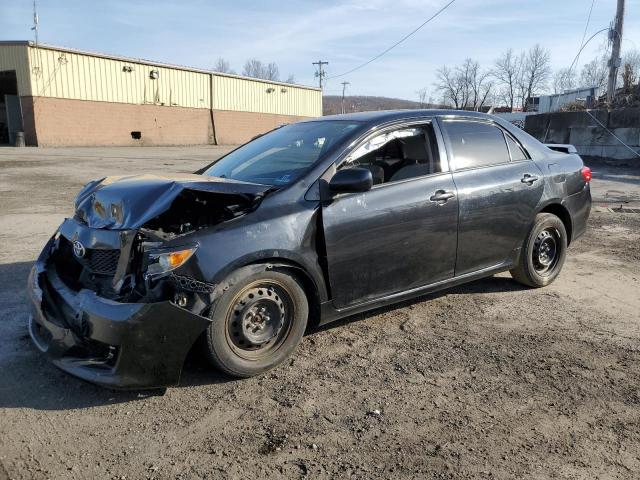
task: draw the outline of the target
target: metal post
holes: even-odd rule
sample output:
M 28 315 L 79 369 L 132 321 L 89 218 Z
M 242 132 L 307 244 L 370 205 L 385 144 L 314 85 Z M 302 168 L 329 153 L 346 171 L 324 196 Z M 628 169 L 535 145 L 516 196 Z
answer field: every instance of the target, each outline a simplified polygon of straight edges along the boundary
M 342 94 L 342 104 L 341 113 L 344 114 L 345 114 L 345 90 L 347 85 L 350 85 L 350 82 L 344 81 L 340 83 L 343 85 Z
M 612 51 L 608 66 L 609 66 L 609 74 L 607 92 L 607 102 L 610 103 L 613 101 L 615 93 L 617 76 L 621 61 L 620 54 L 621 45 L 623 30 L 624 13 L 625 5 L 625 0 L 617 0 L 617 9 L 614 24 L 609 33 L 609 37 L 612 42 Z

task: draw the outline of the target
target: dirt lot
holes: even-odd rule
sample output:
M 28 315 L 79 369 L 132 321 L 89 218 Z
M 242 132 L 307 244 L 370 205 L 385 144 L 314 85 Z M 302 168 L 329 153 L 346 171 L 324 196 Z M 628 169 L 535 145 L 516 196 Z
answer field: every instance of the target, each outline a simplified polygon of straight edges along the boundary
M 192 171 L 223 151 L 217 147 L 182 149 L 0 149 L 0 474 L 0 478 L 299 478 L 466 478 L 589 479 L 638 478 L 640 471 L 640 214 L 612 212 L 601 206 L 594 211 L 587 236 L 572 246 L 562 276 L 550 287 L 538 290 L 522 289 L 505 274 L 392 308 L 359 316 L 307 335 L 292 360 L 263 377 L 234 382 L 210 370 L 195 356 L 188 361 L 182 387 L 169 389 L 165 396 L 107 391 L 67 376 L 47 363 L 30 344 L 25 325 L 27 318 L 25 285 L 29 267 L 49 235 L 70 211 L 74 194 L 86 180 L 106 175 L 148 171 Z M 594 197 L 613 202 L 634 199 L 640 190 L 640 173 L 599 167 L 595 174 Z

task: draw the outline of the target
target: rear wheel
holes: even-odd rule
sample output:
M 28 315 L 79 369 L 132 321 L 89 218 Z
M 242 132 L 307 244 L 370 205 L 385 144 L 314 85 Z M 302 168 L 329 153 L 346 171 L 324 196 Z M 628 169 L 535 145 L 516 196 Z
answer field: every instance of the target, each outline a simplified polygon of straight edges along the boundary
M 300 342 L 306 327 L 308 315 L 308 302 L 304 291 L 298 282 L 291 276 L 277 271 L 262 271 L 251 274 L 228 289 L 217 303 L 211 315 L 212 322 L 206 332 L 206 347 L 209 358 L 214 365 L 228 374 L 239 377 L 247 377 L 259 374 L 277 365 L 290 355 Z
M 516 268 L 510 271 L 513 278 L 520 283 L 532 287 L 542 287 L 552 283 L 559 274 L 565 261 L 567 246 L 567 236 L 564 224 L 557 216 L 549 213 L 542 213 L 537 215 L 533 226 L 523 245 L 519 263 Z

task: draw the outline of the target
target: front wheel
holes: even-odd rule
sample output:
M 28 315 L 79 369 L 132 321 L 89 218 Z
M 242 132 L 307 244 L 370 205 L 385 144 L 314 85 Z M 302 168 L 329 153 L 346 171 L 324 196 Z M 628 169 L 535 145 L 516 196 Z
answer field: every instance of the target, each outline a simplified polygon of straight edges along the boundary
M 279 364 L 293 352 L 301 340 L 307 324 L 308 312 L 308 302 L 304 291 L 296 279 L 289 275 L 275 271 L 260 271 L 247 276 L 228 289 L 218 301 L 211 315 L 212 321 L 205 334 L 206 348 L 210 361 L 218 368 L 228 374 L 238 377 L 248 377 L 259 374 Z
M 564 224 L 557 216 L 549 213 L 541 213 L 536 216 L 534 224 L 523 245 L 519 263 L 510 273 L 515 280 L 525 285 L 536 288 L 545 286 L 553 282 L 560 272 L 566 258 L 567 242 L 567 236 Z

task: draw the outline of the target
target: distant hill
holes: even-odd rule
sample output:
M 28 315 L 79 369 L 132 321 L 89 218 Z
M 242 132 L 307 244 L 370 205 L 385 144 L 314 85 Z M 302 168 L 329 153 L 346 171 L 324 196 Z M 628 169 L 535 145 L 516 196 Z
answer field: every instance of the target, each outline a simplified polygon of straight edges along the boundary
M 401 99 L 372 96 L 345 96 L 345 109 L 346 113 L 365 111 L 404 109 L 438 108 L 438 105 L 428 104 L 420 104 L 419 102 Z M 328 95 L 323 97 L 323 114 L 328 115 L 341 113 L 342 96 Z

